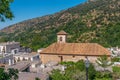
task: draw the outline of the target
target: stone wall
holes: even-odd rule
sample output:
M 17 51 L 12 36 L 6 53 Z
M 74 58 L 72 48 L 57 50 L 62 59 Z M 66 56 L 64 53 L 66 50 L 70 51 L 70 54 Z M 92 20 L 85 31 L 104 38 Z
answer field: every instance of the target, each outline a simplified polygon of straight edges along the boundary
M 85 60 L 86 59 L 85 56 L 80 56 L 66 55 L 54 55 L 44 54 L 40 54 L 40 57 L 43 64 L 45 64 L 45 63 L 53 61 L 54 62 L 68 61 L 72 61 L 76 62 L 82 59 Z M 89 60 L 90 61 L 94 63 L 97 59 L 99 57 L 95 56 L 87 56 Z M 62 57 L 62 58 L 61 59 L 61 57 Z
M 56 62 L 60 62 L 60 59 L 58 55 L 48 55 L 40 54 L 40 58 L 43 64 L 44 62 L 44 64 L 51 61 Z

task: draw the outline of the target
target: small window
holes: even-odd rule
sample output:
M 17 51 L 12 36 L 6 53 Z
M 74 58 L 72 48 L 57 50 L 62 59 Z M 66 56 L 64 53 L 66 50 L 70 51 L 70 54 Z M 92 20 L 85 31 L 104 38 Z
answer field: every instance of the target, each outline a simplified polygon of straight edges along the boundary
M 23 58 L 23 62 L 24 61 L 27 59 Z

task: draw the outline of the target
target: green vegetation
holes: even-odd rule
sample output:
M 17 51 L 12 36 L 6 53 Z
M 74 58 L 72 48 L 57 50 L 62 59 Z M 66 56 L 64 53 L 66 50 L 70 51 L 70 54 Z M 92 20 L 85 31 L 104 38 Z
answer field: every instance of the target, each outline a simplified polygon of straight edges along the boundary
M 120 67 L 114 66 L 113 67 L 113 72 L 115 72 L 120 73 Z
M 0 68 L 0 80 L 17 80 L 18 79 L 18 75 L 16 74 L 18 74 L 18 70 L 14 69 L 8 69 L 6 73 L 4 69 L 5 68 Z
M 113 62 L 120 62 L 120 58 L 116 57 L 115 57 L 110 60 Z
M 100 66 L 104 68 L 104 72 L 105 70 L 105 69 L 113 64 L 111 61 L 110 63 L 110 61 L 106 55 L 102 56 L 101 57 L 97 59 L 96 63 Z
M 107 71 L 105 72 L 97 72 L 96 75 L 95 80 L 113 80 L 112 77 L 112 73 Z
M 14 0 L 0 0 L 0 21 L 5 21 L 5 19 L 12 19 L 13 17 L 13 15 L 10 9 L 10 3 L 14 2 L 12 1 Z
M 83 60 L 81 60 L 77 62 L 63 62 L 59 63 L 67 67 L 64 72 L 63 72 L 59 70 L 53 70 L 51 74 L 50 75 L 50 80 L 86 80 L 86 77 L 85 64 Z M 102 71 L 104 72 L 100 71 L 96 71 L 92 63 L 90 63 L 90 67 L 88 69 L 89 80 L 113 80 L 113 75 L 114 73 L 107 71 Z
M 120 79 L 120 67 L 118 66 L 113 66 L 113 78 L 114 80 L 119 79 Z
M 40 78 L 36 77 L 35 80 L 40 80 Z
M 10 26 L 9 27 L 2 30 L 1 29 L 0 38 L 0 42 L 7 41 L 17 41 L 21 42 L 22 45 L 25 46 L 31 47 L 33 50 L 37 50 L 39 48 L 46 47 L 52 43 L 56 41 L 56 33 L 60 31 L 61 30 L 65 30 L 68 34 L 67 42 L 87 42 L 98 43 L 104 46 L 105 47 L 117 46 L 120 47 L 120 37 L 119 39 L 120 31 L 120 13 L 119 15 L 120 7 L 119 0 L 97 0 L 93 2 L 91 1 L 87 3 L 81 4 L 77 6 L 61 12 L 57 13 L 54 15 L 50 15 L 39 18 L 32 19 L 27 21 L 24 21 L 20 23 Z
M 62 72 L 59 70 L 53 70 L 52 74 L 50 75 L 50 79 L 53 80 L 86 80 L 85 65 L 83 60 L 81 60 L 77 62 L 62 62 L 59 64 L 65 65 L 67 67 L 65 71 L 66 72 Z M 93 65 L 91 64 L 90 63 L 89 72 L 89 80 L 93 80 L 95 77 L 96 72 Z

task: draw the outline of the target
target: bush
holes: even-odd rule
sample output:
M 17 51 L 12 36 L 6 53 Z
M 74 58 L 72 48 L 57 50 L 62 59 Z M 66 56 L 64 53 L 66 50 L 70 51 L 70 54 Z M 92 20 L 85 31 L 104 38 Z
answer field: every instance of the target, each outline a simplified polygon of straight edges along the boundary
M 95 77 L 96 75 L 95 80 L 112 80 L 112 73 L 110 72 L 96 72 L 96 73 Z
M 94 80 L 113 80 L 110 78 L 99 78 L 101 79 L 97 78 Z
M 113 66 L 112 68 L 113 72 L 114 72 L 117 73 L 115 72 L 120 73 L 120 67 L 116 66 Z
M 65 74 L 60 76 L 64 76 L 67 77 L 68 80 L 81 80 L 82 79 L 82 80 L 85 80 L 86 76 L 85 76 L 86 71 L 85 71 L 85 63 L 84 63 L 84 60 L 80 60 L 79 61 L 75 63 L 75 62 L 72 62 L 70 61 L 70 62 L 62 62 L 60 64 L 67 66 L 66 70 L 65 70 Z M 95 79 L 95 74 L 96 74 L 96 71 L 93 65 L 90 63 L 89 69 L 88 69 L 89 71 L 88 72 L 89 73 L 89 80 L 92 80 Z M 62 77 L 61 77 L 62 78 Z M 68 78 L 69 78 L 69 79 Z M 62 80 L 62 79 L 61 79 Z
M 86 74 L 87 73 L 76 70 L 72 75 L 71 79 L 74 80 L 86 80 Z
M 67 76 L 66 76 L 59 71 L 61 70 L 53 70 L 51 75 L 50 76 L 50 80 L 69 80 L 71 79 Z
M 35 80 L 40 80 L 40 78 L 36 77 Z
M 112 67 L 113 73 L 113 79 L 115 80 L 120 78 L 120 67 L 116 66 L 114 66 Z
M 114 57 L 116 58 L 112 58 L 111 61 L 114 62 L 119 62 L 120 60 L 120 58 Z
M 96 70 L 95 69 L 92 63 L 90 63 L 89 70 L 89 79 L 91 80 L 95 79 Z
M 76 70 L 77 69 L 81 70 L 79 71 L 84 71 L 85 69 L 85 64 L 83 60 L 79 60 L 79 61 L 75 63 Z
M 60 64 L 65 66 L 68 67 L 74 65 L 75 63 L 71 61 L 67 62 L 61 62 Z

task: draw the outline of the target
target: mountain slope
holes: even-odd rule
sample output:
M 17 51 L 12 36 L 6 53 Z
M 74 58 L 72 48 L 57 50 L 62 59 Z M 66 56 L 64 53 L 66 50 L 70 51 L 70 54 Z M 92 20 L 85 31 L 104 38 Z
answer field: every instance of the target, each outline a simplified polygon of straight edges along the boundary
M 8 27 L 0 31 L 0 37 L 1 37 L 0 41 L 13 41 L 11 40 L 19 41 L 24 45 L 33 48 L 34 51 L 35 50 L 41 47 L 45 47 L 52 43 L 56 41 L 56 33 L 61 30 L 64 30 L 69 33 L 68 40 L 68 42 L 96 42 L 101 44 L 106 47 L 115 46 L 120 46 L 120 37 L 119 39 L 120 33 L 120 1 L 118 0 L 97 0 L 93 1 L 87 2 L 86 3 L 78 5 L 74 7 L 64 11 L 51 15 L 44 16 L 39 18 L 36 18 L 24 21 Z

